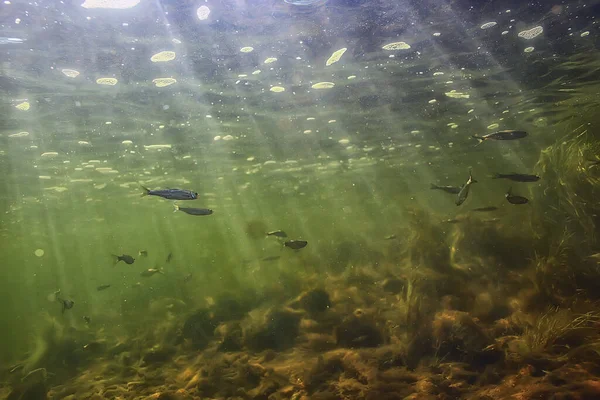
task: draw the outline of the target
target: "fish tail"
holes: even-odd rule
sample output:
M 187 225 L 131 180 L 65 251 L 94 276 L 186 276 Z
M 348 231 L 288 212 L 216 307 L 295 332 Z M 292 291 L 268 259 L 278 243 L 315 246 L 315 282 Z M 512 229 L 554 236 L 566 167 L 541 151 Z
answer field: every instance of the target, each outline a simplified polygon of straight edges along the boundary
M 511 196 L 512 194 L 512 187 L 508 187 L 510 188 L 508 189 L 506 194 L 508 195 L 506 196 Z
M 502 178 L 501 174 L 497 173 L 493 174 L 489 177 L 492 179 L 498 179 Z
M 470 179 L 472 183 L 478 183 L 478 181 L 473 178 L 472 175 L 472 170 L 470 169 L 469 171 Z
M 430 185 L 430 189 L 438 189 L 438 186 L 435 184 L 431 183 Z
M 174 211 L 172 212 L 176 212 L 180 210 L 178 209 L 180 209 L 178 205 L 174 203 L 173 205 L 174 207 Z
M 484 142 L 486 140 L 478 136 L 474 135 L 473 135 L 470 137 L 478 140 L 478 142 L 476 146 L 477 146 Z
M 150 191 L 149 189 L 144 186 L 140 184 L 140 186 L 143 190 L 143 194 L 142 192 L 141 197 L 144 197 L 149 195 Z
M 120 257 L 117 255 L 111 254 L 111 256 L 113 259 L 113 266 L 115 265 L 120 261 Z

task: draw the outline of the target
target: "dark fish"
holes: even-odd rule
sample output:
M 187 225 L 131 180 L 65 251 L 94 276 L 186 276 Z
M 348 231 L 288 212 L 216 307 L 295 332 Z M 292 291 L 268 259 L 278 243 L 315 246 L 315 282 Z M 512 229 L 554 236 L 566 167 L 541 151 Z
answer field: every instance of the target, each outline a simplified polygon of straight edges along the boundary
M 136 261 L 135 260 L 132 256 L 124 254 L 120 256 L 116 255 L 113 254 L 114 262 L 114 264 L 116 264 L 120 261 L 122 261 L 130 265 L 134 263 Z
M 393 235 L 389 235 L 383 238 L 386 240 L 390 240 L 398 238 L 397 237 L 397 235 L 395 234 L 391 234 Z
M 288 247 L 295 250 L 301 249 L 307 246 L 308 242 L 303 240 L 289 240 L 284 243 L 284 246 Z
M 168 263 L 172 260 L 173 256 L 172 252 L 171 252 L 167 255 L 166 262 L 167 263 Z
M 500 131 L 481 136 L 473 135 L 472 138 L 478 139 L 480 144 L 487 140 L 512 140 L 519 139 L 523 138 L 527 136 L 527 132 L 523 131 L 515 130 L 504 130 Z
M 461 205 L 467 198 L 470 190 L 470 186 L 474 183 L 477 183 L 477 181 L 473 179 L 472 174 L 470 169 L 469 173 L 469 177 L 467 181 L 463 186 L 457 196 L 456 203 L 457 206 Z
M 506 194 L 505 195 L 506 199 L 512 204 L 519 205 L 528 203 L 529 201 L 528 199 L 522 196 L 514 195 L 512 193 L 512 188 L 509 188 Z
M 475 208 L 471 211 L 478 212 L 489 212 L 498 210 L 498 207 L 493 206 L 490 206 L 486 207 Z
M 273 261 L 277 260 L 281 258 L 280 256 L 268 256 L 261 259 L 263 261 Z
M 62 311 L 63 315 L 66 309 L 67 310 L 73 308 L 74 304 L 74 302 L 73 301 L 64 299 L 57 297 L 57 299 L 62 305 Z
M 187 214 L 200 216 L 209 215 L 213 214 L 213 210 L 210 209 L 200 208 L 179 207 L 178 205 L 174 205 L 175 210 L 174 211 L 174 212 L 179 211 L 181 211 Z
M 142 277 L 150 277 L 157 273 L 162 274 L 164 273 L 161 270 L 153 268 L 143 271 L 140 275 Z
M 138 252 L 138 256 L 142 257 L 146 257 L 148 256 L 148 252 L 145 250 L 141 250 Z
M 181 189 L 167 189 L 151 190 L 143 186 L 141 186 L 144 191 L 141 197 L 151 195 L 156 196 L 171 200 L 194 200 L 198 198 L 198 193 L 187 190 Z
M 103 284 L 105 285 L 101 285 L 97 287 L 97 291 L 102 291 L 107 289 L 111 287 L 111 285 L 109 284 Z
M 86 324 L 90 324 L 91 322 L 91 318 L 88 316 L 83 316 L 82 318 L 85 322 Z
M 430 188 L 434 190 L 441 190 L 448 193 L 453 194 L 457 194 L 461 191 L 462 187 L 446 186 L 440 186 L 432 183 Z
M 494 179 L 507 179 L 518 182 L 534 182 L 539 181 L 540 177 L 536 175 L 522 174 L 514 173 L 510 173 L 512 174 L 496 174 L 491 178 Z
M 288 236 L 284 231 L 280 230 L 276 230 L 276 231 L 267 232 L 267 236 L 274 236 L 280 238 L 287 238 Z

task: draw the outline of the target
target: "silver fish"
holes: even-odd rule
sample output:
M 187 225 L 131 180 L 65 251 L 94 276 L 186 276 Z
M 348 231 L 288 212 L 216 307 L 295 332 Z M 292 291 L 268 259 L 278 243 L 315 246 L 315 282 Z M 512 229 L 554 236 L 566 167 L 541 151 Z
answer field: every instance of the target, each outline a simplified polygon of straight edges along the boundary
M 164 274 L 161 269 L 151 268 L 144 271 L 139 275 L 142 277 L 150 277 L 157 273 L 162 274 Z
M 457 196 L 456 203 L 457 206 L 461 205 L 467 199 L 470 189 L 470 188 L 473 183 L 477 183 L 477 181 L 473 179 L 472 174 L 470 169 L 469 174 L 469 178 L 462 188 L 461 189 Z

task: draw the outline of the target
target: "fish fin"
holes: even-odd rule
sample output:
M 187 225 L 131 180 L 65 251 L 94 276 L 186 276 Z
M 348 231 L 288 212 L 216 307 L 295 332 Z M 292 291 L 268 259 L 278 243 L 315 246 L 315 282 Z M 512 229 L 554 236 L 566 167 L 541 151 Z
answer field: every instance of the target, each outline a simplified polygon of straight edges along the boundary
M 174 211 L 172 212 L 176 212 L 179 211 L 179 207 L 178 205 L 174 203 L 173 205 L 174 207 Z
M 144 191 L 141 195 L 141 197 L 144 197 L 149 195 L 150 190 L 144 186 L 140 184 L 140 186 L 143 190 Z

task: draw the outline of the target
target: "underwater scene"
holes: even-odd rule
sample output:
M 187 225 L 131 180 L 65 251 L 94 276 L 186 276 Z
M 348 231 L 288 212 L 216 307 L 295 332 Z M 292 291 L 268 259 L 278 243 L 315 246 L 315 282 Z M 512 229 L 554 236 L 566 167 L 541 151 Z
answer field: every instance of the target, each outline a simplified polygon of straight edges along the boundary
M 161 400 L 510 399 L 600 400 L 600 0 L 88 0 L 2 0 L 0 6 L 0 261 L 0 400 L 69 399 Z

